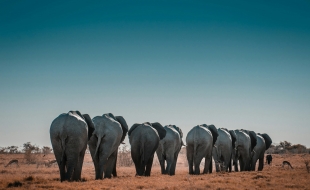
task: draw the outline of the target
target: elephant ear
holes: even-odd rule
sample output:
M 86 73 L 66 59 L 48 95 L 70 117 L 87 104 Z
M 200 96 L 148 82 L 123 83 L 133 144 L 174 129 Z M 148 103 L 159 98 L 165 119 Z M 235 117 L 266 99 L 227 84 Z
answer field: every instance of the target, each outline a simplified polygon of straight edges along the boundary
M 242 131 L 249 135 L 249 136 L 251 140 L 251 150 L 252 152 L 257 143 L 257 136 L 255 132 L 254 131 L 244 130 L 246 129 L 241 129 L 241 131 Z
M 260 135 L 264 138 L 265 141 L 266 149 L 267 150 L 269 148 L 272 143 L 272 140 L 268 134 L 264 133 Z
M 160 123 L 156 122 L 154 123 L 152 123 L 151 126 L 157 130 L 160 140 L 164 138 L 166 135 L 166 131 L 162 125 Z
M 183 138 L 183 134 L 181 129 L 175 125 L 172 125 L 173 128 L 177 130 L 180 135 L 181 138 Z
M 236 139 L 236 135 L 235 131 L 231 130 L 229 130 L 230 136 L 231 134 L 232 142 L 232 147 L 235 148 L 235 144 L 237 137 Z
M 73 110 L 69 111 L 69 113 L 73 114 L 73 115 L 81 117 L 83 119 L 85 119 L 82 114 L 78 111 L 77 110 L 75 111 L 71 111 Z
M 213 145 L 214 145 L 216 141 L 218 136 L 219 136 L 218 133 L 218 132 L 217 128 L 213 125 L 208 125 L 207 127 L 210 131 L 212 133 L 213 139 Z
M 257 136 L 255 132 L 253 131 L 249 131 L 249 135 L 251 139 L 251 148 L 252 152 L 257 143 Z
M 83 116 L 87 124 L 88 128 L 88 141 L 90 139 L 94 131 L 95 130 L 94 125 L 89 115 L 87 114 L 83 114 Z
M 128 136 L 130 136 L 133 130 L 137 128 L 137 127 L 141 125 L 142 124 L 135 123 L 135 125 L 134 123 L 128 132 Z
M 121 142 L 123 142 L 125 138 L 128 131 L 128 126 L 125 119 L 121 116 L 117 116 L 115 117 L 116 119 L 121 125 L 123 132 L 122 139 L 121 137 Z

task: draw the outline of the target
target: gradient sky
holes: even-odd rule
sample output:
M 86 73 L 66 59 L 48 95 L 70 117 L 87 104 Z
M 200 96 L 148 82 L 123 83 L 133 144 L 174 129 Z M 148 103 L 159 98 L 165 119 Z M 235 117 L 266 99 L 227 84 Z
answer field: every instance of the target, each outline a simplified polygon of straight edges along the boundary
M 247 129 L 269 134 L 275 143 L 286 140 L 295 144 L 299 143 L 310 147 L 310 4 L 308 0 L 288 1 L 158 1 L 75 1 L 24 1 L 0 0 L 0 129 L 0 146 L 20 145 L 29 141 L 40 146 L 51 146 L 49 135 L 50 123 L 60 114 L 76 109 L 93 117 L 109 112 L 124 116 L 129 126 L 137 122 L 157 121 L 164 125 L 176 124 L 184 131 L 184 139 L 189 130 L 196 125 L 205 123 L 230 129 Z

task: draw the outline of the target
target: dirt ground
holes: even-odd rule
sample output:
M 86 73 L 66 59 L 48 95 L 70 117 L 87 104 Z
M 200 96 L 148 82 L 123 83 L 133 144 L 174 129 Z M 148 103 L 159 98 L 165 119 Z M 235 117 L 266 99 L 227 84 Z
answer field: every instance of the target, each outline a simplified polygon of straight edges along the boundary
M 265 166 L 264 171 L 244 172 L 218 173 L 214 172 L 211 174 L 200 175 L 196 176 L 192 175 L 188 175 L 188 168 L 185 154 L 183 152 L 179 157 L 175 176 L 161 175 L 159 165 L 155 164 L 152 170 L 151 177 L 135 177 L 135 171 L 134 167 L 117 167 L 118 177 L 110 179 L 98 180 L 94 180 L 95 173 L 90 154 L 86 154 L 83 167 L 82 176 L 82 182 L 60 182 L 59 177 L 58 166 L 54 165 L 50 167 L 46 167 L 43 165 L 29 164 L 25 164 L 24 158 L 24 154 L 0 154 L 0 189 L 5 189 L 9 186 L 19 186 L 12 188 L 25 189 L 252 189 L 310 189 L 310 175 L 305 166 L 305 160 L 310 160 L 310 155 L 273 155 L 273 162 L 271 166 Z M 3 167 L 12 159 L 18 159 L 20 163 L 18 168 L 15 164 L 8 167 Z M 295 169 L 289 169 L 287 166 L 283 168 L 281 162 L 285 160 L 289 161 Z M 41 161 L 54 159 L 54 155 L 51 154 L 41 158 Z

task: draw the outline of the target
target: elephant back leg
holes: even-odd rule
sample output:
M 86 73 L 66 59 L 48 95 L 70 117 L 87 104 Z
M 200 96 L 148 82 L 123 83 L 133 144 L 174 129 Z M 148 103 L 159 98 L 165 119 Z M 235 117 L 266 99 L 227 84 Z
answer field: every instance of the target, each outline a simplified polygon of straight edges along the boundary
M 193 165 L 193 160 L 194 162 L 193 158 L 194 156 L 194 152 L 193 149 L 194 151 L 193 145 L 187 144 L 186 148 L 186 152 L 188 163 L 189 170 L 189 174 L 194 174 Z
M 117 151 L 114 165 L 112 173 L 113 175 L 113 177 L 117 177 L 117 174 L 116 167 L 118 155 L 118 151 Z
M 171 166 L 170 173 L 170 175 L 175 175 L 176 165 L 178 157 L 179 151 L 175 153 L 174 156 L 173 162 Z
M 144 175 L 146 176 L 150 176 L 153 162 L 154 155 L 155 154 L 151 155 L 147 161 L 146 160 L 145 164 L 146 162 L 145 171 Z
M 163 153 L 164 155 L 162 148 L 162 147 L 163 146 L 159 145 L 157 150 L 156 151 L 157 156 L 161 167 L 161 172 L 162 174 L 166 174 L 165 169 L 165 159 Z
M 70 181 L 74 180 L 73 179 L 73 176 L 74 172 L 78 165 L 79 157 L 79 153 L 69 153 L 65 154 L 70 156 L 67 156 L 67 161 L 66 168 L 67 166 L 66 179 Z
M 174 156 L 175 156 L 173 148 L 169 148 L 165 151 L 166 153 L 166 158 L 167 162 L 166 171 L 167 174 L 171 175 L 171 169 L 174 162 Z
M 80 181 L 81 179 L 81 175 L 83 163 L 86 149 L 87 146 L 86 145 L 84 149 L 83 147 L 83 149 L 80 153 L 79 155 L 77 167 L 74 169 L 73 180 L 76 181 Z
M 142 156 L 140 155 L 140 151 L 139 147 L 132 147 L 131 152 L 131 156 L 133 161 L 135 165 L 136 171 L 136 175 L 141 175 L 139 176 L 143 175 L 143 173 L 141 174 L 140 170 L 141 168 L 142 160 Z
M 259 158 L 259 162 L 258 171 L 262 171 L 264 166 L 264 152 L 266 151 L 263 151 L 260 156 Z
M 205 163 L 203 172 L 204 174 L 208 173 L 212 173 L 212 148 L 211 151 L 208 152 L 205 157 Z
M 117 150 L 113 152 L 108 159 L 106 163 L 106 167 L 104 173 L 104 178 L 110 178 L 112 177 L 112 173 L 115 165 L 116 163 L 117 151 L 119 150 Z

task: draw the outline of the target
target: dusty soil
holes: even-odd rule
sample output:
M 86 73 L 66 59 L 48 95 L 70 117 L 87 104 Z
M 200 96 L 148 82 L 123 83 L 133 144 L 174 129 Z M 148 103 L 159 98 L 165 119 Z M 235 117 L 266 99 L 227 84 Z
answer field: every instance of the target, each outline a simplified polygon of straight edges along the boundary
M 12 186 L 16 185 L 18 189 L 252 189 L 310 189 L 310 173 L 307 173 L 304 161 L 310 159 L 310 155 L 273 155 L 274 160 L 271 166 L 266 166 L 262 172 L 242 172 L 220 173 L 213 172 L 212 174 L 198 175 L 199 176 L 188 175 L 188 171 L 185 154 L 183 152 L 179 157 L 175 176 L 161 175 L 158 163 L 156 163 L 152 170 L 151 177 L 135 177 L 135 171 L 134 167 L 117 167 L 118 177 L 110 179 L 98 180 L 94 180 L 95 173 L 90 155 L 86 153 L 82 174 L 83 182 L 60 182 L 59 177 L 58 166 L 55 165 L 48 168 L 43 165 L 29 164 L 25 164 L 24 154 L 0 154 L 0 189 L 4 189 L 11 185 Z M 18 159 L 20 163 L 20 167 L 13 165 L 7 167 L 3 167 L 12 159 Z M 295 169 L 290 169 L 286 167 L 282 168 L 282 161 L 288 160 Z M 44 157 L 39 158 L 41 161 L 54 159 L 54 155 L 51 154 Z

